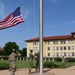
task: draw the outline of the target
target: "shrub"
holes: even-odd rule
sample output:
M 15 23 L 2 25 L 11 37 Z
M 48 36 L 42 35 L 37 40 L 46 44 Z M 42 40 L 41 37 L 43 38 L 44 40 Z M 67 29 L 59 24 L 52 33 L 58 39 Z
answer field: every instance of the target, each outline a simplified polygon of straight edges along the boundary
M 62 58 L 61 57 L 57 57 L 56 56 L 55 61 L 60 62 L 62 61 Z
M 44 64 L 44 68 L 59 68 L 59 65 L 58 65 L 53 62 L 47 62 L 49 61 L 45 62 L 44 62 L 43 66 Z
M 67 57 L 69 58 L 66 58 L 68 62 L 75 62 L 75 58 L 71 57 Z
M 3 62 L 4 63 L 0 63 L 0 70 L 9 69 L 9 63 Z

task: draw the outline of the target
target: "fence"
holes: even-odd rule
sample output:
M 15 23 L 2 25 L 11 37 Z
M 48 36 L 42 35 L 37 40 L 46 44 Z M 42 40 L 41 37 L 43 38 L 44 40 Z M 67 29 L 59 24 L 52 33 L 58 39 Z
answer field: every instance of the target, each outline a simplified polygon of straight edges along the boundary
M 30 59 L 26 57 L 25 57 L 17 57 L 17 60 L 20 61 L 26 61 Z M 44 57 L 43 60 L 46 61 L 54 61 L 54 58 L 48 58 Z M 8 56 L 0 56 L 0 60 L 8 60 Z M 36 59 L 35 57 L 34 60 Z

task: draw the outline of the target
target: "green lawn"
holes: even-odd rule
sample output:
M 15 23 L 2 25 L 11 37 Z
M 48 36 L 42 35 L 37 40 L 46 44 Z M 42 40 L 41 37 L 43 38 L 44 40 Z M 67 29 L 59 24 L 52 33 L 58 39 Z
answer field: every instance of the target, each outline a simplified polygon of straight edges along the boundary
M 28 61 L 18 61 L 16 62 L 17 68 L 28 68 L 29 66 Z M 65 67 L 69 67 L 75 65 L 75 62 L 66 62 Z M 9 61 L 0 60 L 0 63 L 5 63 L 3 62 L 9 63 Z M 60 62 L 53 62 L 61 66 L 63 64 Z M 33 62 L 33 66 L 35 66 L 35 62 Z M 61 68 L 61 67 L 60 66 L 60 68 Z
M 16 61 L 17 68 L 28 68 L 29 66 L 29 65 L 28 61 Z M 6 60 L 7 61 L 3 60 L 0 60 L 0 63 L 5 63 L 3 62 L 8 63 L 10 62 Z M 35 62 L 33 62 L 33 66 L 35 66 Z
M 29 66 L 29 65 L 28 61 L 17 61 L 16 64 L 17 64 L 17 68 L 28 68 Z M 33 62 L 33 66 L 35 66 L 35 62 Z
M 75 62 L 66 62 L 65 64 L 65 68 L 70 67 L 75 65 Z M 62 65 L 62 62 L 53 62 L 59 65 Z M 61 68 L 61 67 L 60 66 L 60 68 Z

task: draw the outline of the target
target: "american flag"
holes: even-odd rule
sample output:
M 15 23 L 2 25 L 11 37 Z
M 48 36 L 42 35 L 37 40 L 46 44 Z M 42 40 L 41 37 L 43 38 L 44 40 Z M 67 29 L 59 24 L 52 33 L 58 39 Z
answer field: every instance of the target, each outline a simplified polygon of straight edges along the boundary
M 21 14 L 20 7 L 18 7 L 15 11 L 6 17 L 5 19 L 1 20 L 0 21 L 0 30 L 8 28 L 16 25 L 22 22 L 24 22 L 24 20 Z

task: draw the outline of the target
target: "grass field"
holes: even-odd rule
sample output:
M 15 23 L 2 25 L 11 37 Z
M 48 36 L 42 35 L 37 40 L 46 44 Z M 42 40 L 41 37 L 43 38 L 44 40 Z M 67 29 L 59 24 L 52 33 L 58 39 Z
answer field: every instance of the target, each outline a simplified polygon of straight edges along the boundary
M 70 67 L 75 65 L 75 62 L 66 62 L 65 64 L 65 68 Z M 62 65 L 62 62 L 53 62 L 59 65 Z M 61 67 L 60 66 L 60 68 L 61 68 Z
M 16 64 L 17 68 L 28 68 L 29 66 L 29 65 L 28 61 L 16 61 Z M 8 63 L 10 62 L 6 60 L 7 61 L 3 60 L 0 60 L 0 63 L 5 63 L 3 62 Z M 35 66 L 35 62 L 33 62 L 33 66 Z
M 17 68 L 28 68 L 29 66 L 28 61 L 16 61 Z M 65 66 L 66 68 L 72 66 L 74 66 L 75 64 L 74 62 L 66 62 Z M 0 60 L 0 63 L 5 63 L 3 62 L 9 63 L 9 61 Z M 59 65 L 62 65 L 62 63 L 60 62 L 53 62 Z M 33 66 L 35 66 L 35 62 L 33 62 Z M 61 68 L 61 67 L 60 66 L 60 68 Z

